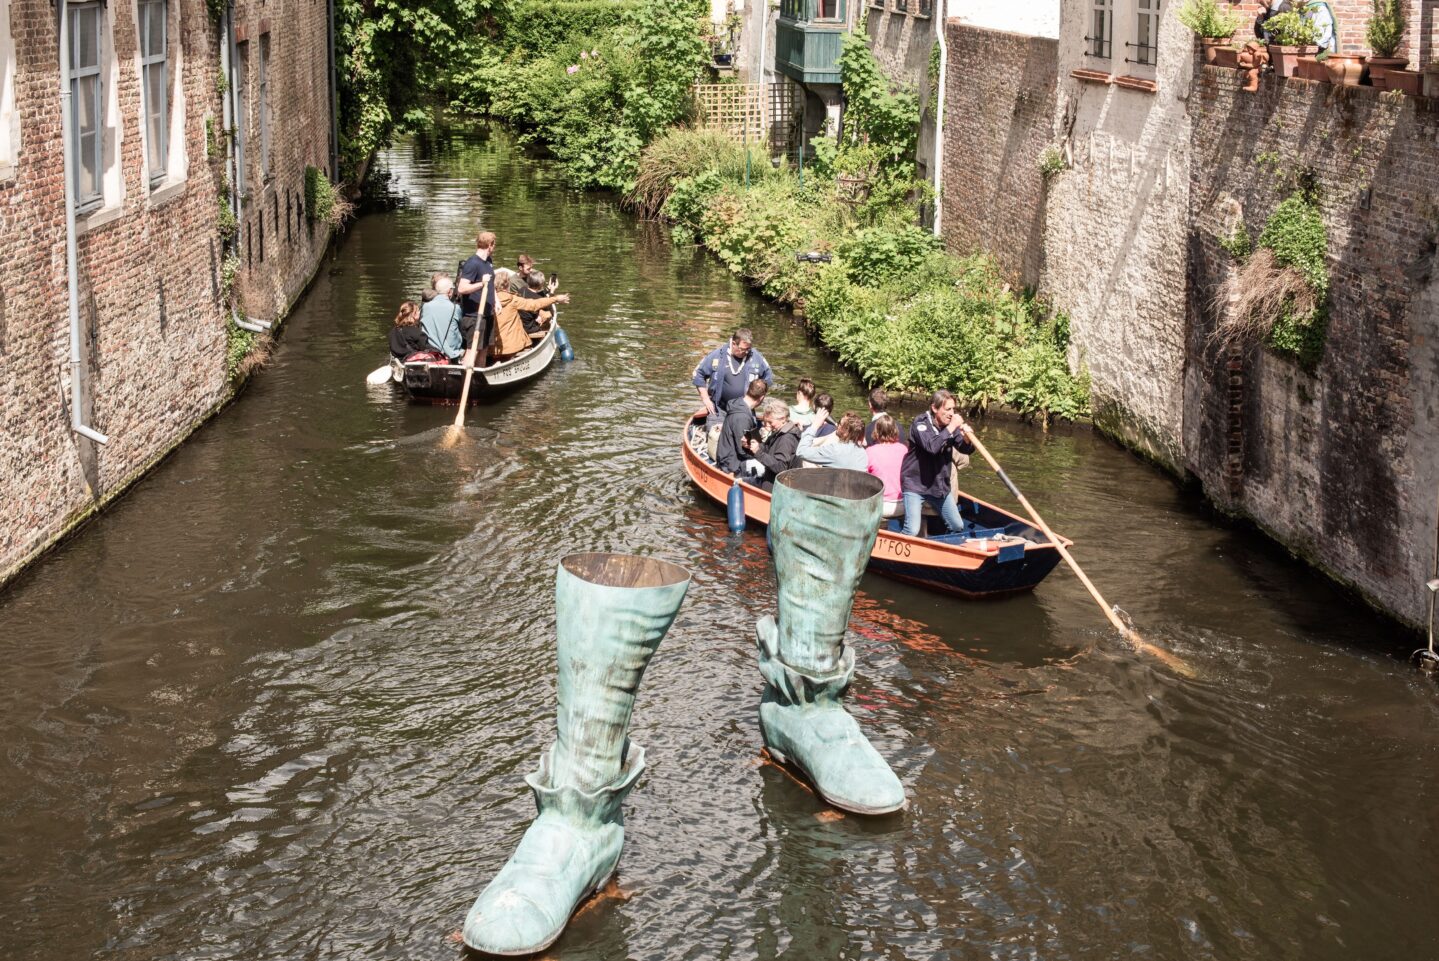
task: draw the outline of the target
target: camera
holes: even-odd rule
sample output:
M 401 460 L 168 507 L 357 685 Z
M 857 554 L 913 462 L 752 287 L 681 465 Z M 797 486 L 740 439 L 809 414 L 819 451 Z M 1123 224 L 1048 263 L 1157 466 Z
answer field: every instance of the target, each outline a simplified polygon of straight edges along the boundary
M 830 263 L 832 260 L 832 256 L 829 252 L 815 251 L 801 252 L 796 255 L 797 262 L 804 263 Z

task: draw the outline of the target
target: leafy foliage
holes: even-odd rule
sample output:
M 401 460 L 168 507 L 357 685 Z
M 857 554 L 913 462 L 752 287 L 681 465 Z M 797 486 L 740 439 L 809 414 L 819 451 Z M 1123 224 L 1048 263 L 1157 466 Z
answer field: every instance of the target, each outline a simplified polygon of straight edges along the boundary
M 1312 293 L 1313 308 L 1300 309 L 1291 303 L 1283 307 L 1269 334 L 1268 343 L 1277 352 L 1293 356 L 1307 367 L 1313 367 L 1322 356 L 1327 328 L 1327 298 L 1330 280 L 1327 264 L 1328 241 L 1321 211 L 1311 198 L 1296 192 L 1281 203 L 1267 223 L 1258 241 L 1259 248 L 1272 250 L 1276 263 L 1282 268 L 1292 268 L 1301 275 Z
M 351 205 L 320 169 L 308 165 L 305 169 L 304 184 L 304 197 L 307 220 L 326 224 L 333 228 L 340 228 L 353 211 Z
M 873 227 L 861 229 L 839 244 L 838 252 L 851 282 L 871 285 L 875 279 L 915 270 L 929 254 L 940 249 L 940 242 L 934 235 L 913 225 L 903 225 L 896 228 Z
M 1386 58 L 1394 57 L 1400 46 L 1407 27 L 1404 5 L 1400 0 L 1375 0 L 1373 15 L 1366 28 L 1366 37 L 1374 56 Z
M 1317 30 L 1314 23 L 1297 11 L 1291 10 L 1266 19 L 1263 25 L 1265 30 L 1271 35 L 1273 43 L 1283 46 L 1302 46 L 1314 44 L 1317 38 Z
M 1177 15 L 1180 23 L 1201 38 L 1212 39 L 1227 39 L 1233 36 L 1242 24 L 1242 19 L 1237 13 L 1221 9 L 1217 0 L 1185 0 Z

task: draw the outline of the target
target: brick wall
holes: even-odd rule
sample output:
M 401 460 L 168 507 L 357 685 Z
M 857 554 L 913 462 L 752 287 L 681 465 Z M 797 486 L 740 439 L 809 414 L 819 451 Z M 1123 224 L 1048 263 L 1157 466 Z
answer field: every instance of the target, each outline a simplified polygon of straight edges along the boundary
M 1215 501 L 1252 517 L 1285 544 L 1413 624 L 1424 617 L 1422 584 L 1432 559 L 1439 466 L 1439 283 L 1435 269 L 1439 203 L 1439 108 L 1427 101 L 1300 81 L 1265 80 L 1257 94 L 1239 92 L 1236 71 L 1200 68 L 1188 106 L 1192 122 L 1185 448 L 1187 465 Z M 1329 238 L 1330 316 L 1325 353 L 1314 374 L 1262 347 L 1216 357 L 1210 335 L 1226 310 L 1212 295 L 1235 265 L 1217 241 L 1242 220 L 1255 237 L 1300 175 L 1316 182 Z
M 1037 286 L 1043 261 L 1044 181 L 1039 165 L 1045 149 L 1054 143 L 1053 129 L 1057 76 L 1057 43 L 1053 40 L 980 29 L 952 21 L 947 24 L 946 131 L 942 232 L 947 249 L 962 255 L 981 250 L 995 257 L 1005 275 L 1026 286 Z
M 9 16 L 17 53 L 16 90 L 23 148 L 13 174 L 0 182 L 0 472 L 15 493 L 0 519 L 0 582 L 93 509 L 116 495 L 218 407 L 229 391 L 226 372 L 227 318 L 218 301 L 221 255 L 218 222 L 222 169 L 206 155 L 206 116 L 219 128 L 217 31 L 202 0 L 173 0 L 170 42 L 184 103 L 184 175 L 153 190 L 145 173 L 134 0 L 109 0 L 106 19 L 116 67 L 109 141 L 118 185 L 101 212 L 81 219 L 78 243 L 85 420 L 110 438 L 102 447 L 70 430 L 69 352 L 64 193 L 56 18 L 47 0 L 9 0 Z M 317 56 L 323 81 L 325 57 L 324 4 L 268 0 L 268 15 L 285 29 L 284 56 L 273 60 L 282 91 L 303 103 Z M 265 264 L 267 308 L 276 314 L 298 293 L 316 264 L 328 238 L 318 231 L 275 251 Z M 290 183 L 299 159 L 315 156 L 313 125 L 329 130 L 322 97 L 305 116 L 276 98 L 275 144 Z
M 1411 67 L 1420 67 L 1434 61 L 1439 49 L 1439 3 L 1434 0 L 1404 0 L 1408 24 L 1402 47 L 1398 54 L 1409 59 Z M 1373 0 L 1328 0 L 1335 16 L 1341 52 L 1357 54 L 1370 54 L 1366 36 L 1368 23 L 1373 13 Z M 1228 8 L 1242 14 L 1246 21 L 1235 39 L 1247 39 L 1253 35 L 1252 22 L 1262 8 L 1256 0 L 1245 0 L 1240 3 L 1230 4 Z

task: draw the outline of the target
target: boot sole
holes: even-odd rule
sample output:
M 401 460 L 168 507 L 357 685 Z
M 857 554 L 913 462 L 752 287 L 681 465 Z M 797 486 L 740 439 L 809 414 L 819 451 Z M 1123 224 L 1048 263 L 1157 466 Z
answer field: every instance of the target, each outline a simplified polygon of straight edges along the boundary
M 831 806 L 845 812 L 871 816 L 877 816 L 895 813 L 907 809 L 908 799 L 903 800 L 897 807 L 876 808 L 839 801 L 824 792 L 806 769 L 802 766 L 793 762 L 773 746 L 766 744 L 765 749 L 774 760 L 802 778 L 804 784 L 810 788 L 816 796 Z

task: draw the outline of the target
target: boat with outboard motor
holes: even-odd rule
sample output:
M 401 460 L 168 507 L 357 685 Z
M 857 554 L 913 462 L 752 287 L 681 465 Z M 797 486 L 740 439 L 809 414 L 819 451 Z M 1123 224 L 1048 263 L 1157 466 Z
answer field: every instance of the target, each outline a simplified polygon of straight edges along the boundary
M 1058 551 L 1042 532 L 1018 516 L 959 491 L 956 498 L 966 528 L 962 533 L 930 536 L 908 536 L 900 532 L 898 520 L 881 526 L 867 569 L 895 579 L 973 599 L 996 597 L 1034 589 L 1061 561 Z M 706 443 L 703 417 L 697 416 L 686 423 L 681 443 L 683 464 L 692 482 L 711 499 L 725 506 L 736 479 L 711 461 Z M 770 517 L 770 492 L 740 480 L 746 519 L 767 525 Z M 1060 537 L 1067 548 L 1073 542 Z

